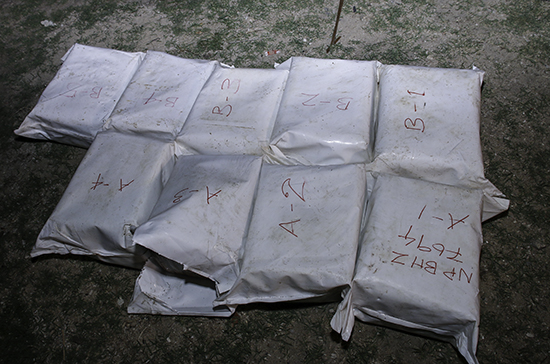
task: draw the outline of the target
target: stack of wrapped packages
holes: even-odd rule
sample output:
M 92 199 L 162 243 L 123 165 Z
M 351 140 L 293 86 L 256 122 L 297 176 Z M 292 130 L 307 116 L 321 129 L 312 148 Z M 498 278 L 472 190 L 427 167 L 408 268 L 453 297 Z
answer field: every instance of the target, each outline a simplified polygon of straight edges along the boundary
M 63 58 L 64 63 L 16 134 L 24 137 L 49 140 L 89 148 L 57 207 L 44 226 L 30 255 L 71 254 L 92 256 L 104 262 L 140 269 L 129 313 L 229 317 L 239 305 L 257 302 L 314 302 L 341 301 L 331 323 L 333 329 L 349 340 L 356 319 L 450 341 L 470 363 L 475 363 L 479 321 L 479 264 L 483 221 L 507 210 L 509 201 L 485 178 L 479 136 L 482 71 L 383 65 L 378 62 L 294 57 L 272 69 L 238 69 L 213 61 L 183 59 L 160 52 L 130 53 L 75 44 Z

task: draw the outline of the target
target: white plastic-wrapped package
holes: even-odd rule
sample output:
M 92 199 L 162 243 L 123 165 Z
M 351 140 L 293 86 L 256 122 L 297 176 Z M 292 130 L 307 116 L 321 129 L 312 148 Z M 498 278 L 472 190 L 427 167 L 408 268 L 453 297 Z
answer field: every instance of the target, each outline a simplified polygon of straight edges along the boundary
M 131 136 L 113 132 L 99 132 L 72 179 L 63 196 L 43 228 L 31 253 L 32 257 L 47 254 L 73 254 L 94 256 L 102 261 L 130 267 L 141 268 L 146 258 L 140 253 L 143 249 L 137 249 L 131 240 L 135 228 L 147 220 L 173 167 L 174 159 L 174 145 L 141 136 Z
M 288 70 L 264 69 L 241 69 L 218 66 L 209 79 L 202 90 L 177 140 L 179 145 L 188 153 L 211 154 L 241 154 L 262 155 L 262 148 L 267 147 L 288 74 Z
M 20 136 L 36 139 L 49 140 L 87 148 L 92 142 L 97 132 L 102 130 L 104 120 L 110 115 L 123 92 L 144 57 L 143 53 L 131 53 L 76 44 L 61 58 L 64 62 L 54 78 L 45 89 L 37 104 L 14 133 Z
M 354 163 L 365 163 L 371 161 L 371 141 L 370 130 L 374 112 L 378 61 L 362 61 L 306 58 L 302 57 L 293 57 L 280 65 L 277 69 L 289 69 L 290 72 L 271 138 L 268 154 L 270 160 L 284 164 L 322 165 Z
M 389 175 L 378 175 L 368 201 L 365 232 L 360 247 L 353 282 L 331 323 L 334 330 L 341 333 L 344 340 L 348 340 L 351 334 L 355 318 L 367 322 L 386 325 L 452 342 L 469 363 L 476 363 L 475 353 L 477 344 L 479 316 L 479 262 L 482 239 L 481 220 L 482 191 L 478 189 L 466 189 L 435 183 Z
M 320 300 L 329 297 L 350 285 L 356 256 L 366 189 L 366 172 L 364 166 L 359 164 L 331 166 L 286 166 L 263 164 L 256 199 L 246 240 L 240 251 L 240 274 L 235 284 L 227 294 L 220 297 L 217 302 L 228 307 L 255 302 L 277 302 L 310 299 Z
M 479 132 L 481 88 L 483 72 L 476 70 L 443 69 L 390 65 L 383 65 L 380 71 L 379 102 L 374 148 L 375 165 L 374 169 L 381 172 L 464 187 L 478 187 L 485 183 Z
M 246 232 L 262 161 L 261 157 L 249 156 L 219 156 L 197 155 L 195 156 L 179 156 L 172 173 L 148 221 L 135 230 L 134 242 L 182 265 L 181 270 L 188 270 L 214 281 L 220 294 L 230 289 L 236 280 L 238 272 L 237 265 L 238 252 Z
M 213 61 L 186 59 L 155 51 L 148 51 L 144 60 L 119 101 L 111 117 L 105 122 L 105 129 L 112 129 L 125 133 L 147 134 L 148 136 L 162 140 L 173 141 L 183 125 L 201 89 L 213 70 L 217 62 Z
M 143 314 L 178 315 L 193 316 L 222 317 L 228 317 L 235 311 L 224 306 L 213 308 L 212 303 L 217 297 L 216 290 L 213 282 L 209 279 L 195 275 L 171 273 L 163 269 L 160 265 L 155 263 L 154 259 L 150 259 L 146 263 L 136 281 L 132 302 L 128 306 L 128 313 Z

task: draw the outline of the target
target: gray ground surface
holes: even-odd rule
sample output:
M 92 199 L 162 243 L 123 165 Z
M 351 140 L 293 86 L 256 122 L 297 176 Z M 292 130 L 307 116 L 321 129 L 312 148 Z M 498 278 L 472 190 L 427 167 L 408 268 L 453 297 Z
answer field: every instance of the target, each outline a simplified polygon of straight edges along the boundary
M 481 259 L 481 321 L 478 356 L 481 363 L 550 363 L 549 311 L 550 297 L 549 209 L 550 51 L 550 2 L 539 0 L 491 0 L 441 1 L 431 0 L 345 1 L 339 29 L 340 41 L 327 56 L 326 48 L 331 38 L 338 0 L 269 1 L 263 0 L 150 1 L 6 0 L 0 6 L 0 215 L 0 363 L 77 363 L 245 362 L 424 363 L 459 363 L 463 361 L 449 344 L 364 324 L 357 324 L 350 343 L 342 343 L 328 325 L 337 304 L 302 306 L 258 306 L 242 309 L 230 319 L 145 316 L 131 316 L 125 312 L 138 272 L 80 259 L 55 257 L 32 260 L 27 257 L 39 232 L 61 196 L 86 150 L 73 147 L 16 138 L 13 133 L 30 110 L 61 64 L 60 58 L 74 42 L 130 51 L 158 50 L 186 58 L 215 59 L 240 67 L 272 67 L 274 63 L 298 55 L 380 61 L 387 64 L 405 64 L 438 67 L 470 68 L 474 65 L 486 71 L 482 105 L 482 144 L 487 177 L 512 200 L 508 214 L 484 224 L 484 244 Z M 264 51 L 281 50 L 277 55 L 265 57 Z M 54 23 L 53 27 L 40 24 L 44 19 Z

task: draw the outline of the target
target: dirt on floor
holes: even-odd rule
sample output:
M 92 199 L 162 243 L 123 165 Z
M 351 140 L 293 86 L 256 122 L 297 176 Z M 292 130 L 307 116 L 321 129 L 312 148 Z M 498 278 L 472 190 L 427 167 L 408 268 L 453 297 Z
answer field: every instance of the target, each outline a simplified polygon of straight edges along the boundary
M 483 224 L 484 241 L 481 258 L 481 318 L 478 353 L 480 363 L 550 363 L 550 263 L 549 231 L 550 203 L 550 1 L 540 0 L 468 0 L 464 1 L 404 0 L 345 1 L 338 30 L 339 42 L 328 51 L 338 7 L 337 0 L 213 0 L 153 1 L 5 0 L 0 6 L 0 215 L 0 363 L 160 363 L 167 362 L 280 363 L 460 363 L 464 361 L 450 344 L 372 325 L 357 323 L 351 340 L 345 344 L 328 325 L 338 303 L 318 305 L 289 304 L 245 306 L 229 319 L 132 315 L 125 313 L 139 272 L 80 258 L 59 256 L 30 259 L 29 254 L 40 230 L 57 204 L 86 151 L 80 148 L 19 138 L 13 134 L 61 65 L 61 56 L 75 43 L 131 51 L 157 50 L 186 58 L 217 60 L 238 67 L 268 68 L 293 56 L 370 60 L 377 60 L 383 63 L 452 68 L 479 68 L 485 71 L 481 110 L 481 137 L 486 176 L 512 201 L 508 213 Z

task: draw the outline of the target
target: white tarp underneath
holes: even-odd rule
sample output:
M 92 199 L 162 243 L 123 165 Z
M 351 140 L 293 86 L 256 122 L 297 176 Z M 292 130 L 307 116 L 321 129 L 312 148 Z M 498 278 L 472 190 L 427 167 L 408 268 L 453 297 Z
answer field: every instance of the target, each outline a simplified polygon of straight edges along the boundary
M 236 310 L 221 306 L 214 308 L 212 303 L 217 297 L 214 282 L 209 279 L 195 275 L 170 272 L 162 268 L 160 264 L 155 264 L 156 260 L 153 258 L 147 261 L 136 282 L 132 301 L 127 308 L 129 313 L 196 316 L 219 317 L 230 317 Z

